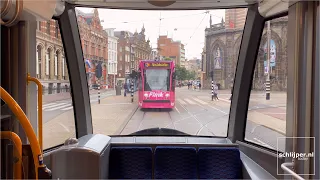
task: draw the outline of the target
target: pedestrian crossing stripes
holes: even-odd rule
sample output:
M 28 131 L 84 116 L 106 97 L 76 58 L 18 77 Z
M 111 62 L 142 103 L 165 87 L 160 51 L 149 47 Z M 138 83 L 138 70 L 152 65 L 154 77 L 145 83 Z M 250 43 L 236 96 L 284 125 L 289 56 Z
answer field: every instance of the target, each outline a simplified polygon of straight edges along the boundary
M 65 111 L 73 109 L 73 106 L 72 102 L 68 101 L 70 102 L 57 102 L 45 104 L 43 105 L 42 109 L 47 112 L 60 110 Z M 98 100 L 96 99 L 92 100 L 90 100 L 91 103 L 96 102 L 98 102 Z M 38 108 L 37 109 L 38 111 Z
M 45 104 L 43 106 L 43 111 L 49 112 L 54 111 L 67 111 L 73 109 L 73 105 L 71 101 L 66 102 L 62 101 L 60 102 L 56 102 Z M 210 103 L 195 97 L 190 97 L 186 98 L 177 98 L 177 103 L 179 103 L 182 105 L 210 105 Z M 98 102 L 98 99 L 94 99 L 89 101 L 92 103 L 95 102 Z
M 202 105 L 206 105 L 210 104 L 206 102 L 197 98 L 186 98 L 182 99 L 178 98 L 177 100 L 180 104 L 184 105 L 189 104 L 194 105 L 198 104 Z

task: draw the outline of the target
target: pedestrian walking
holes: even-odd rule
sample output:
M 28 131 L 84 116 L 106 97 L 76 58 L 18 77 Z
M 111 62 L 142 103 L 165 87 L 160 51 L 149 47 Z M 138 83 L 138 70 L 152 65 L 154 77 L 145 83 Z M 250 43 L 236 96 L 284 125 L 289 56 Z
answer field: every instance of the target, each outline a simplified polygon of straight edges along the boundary
M 199 90 L 201 90 L 201 83 L 199 83 Z
M 127 83 L 124 83 L 124 88 L 123 86 L 124 90 L 124 97 L 126 97 L 126 95 L 128 87 Z
M 218 95 L 218 86 L 216 85 L 214 85 L 214 98 L 215 100 L 219 100 Z

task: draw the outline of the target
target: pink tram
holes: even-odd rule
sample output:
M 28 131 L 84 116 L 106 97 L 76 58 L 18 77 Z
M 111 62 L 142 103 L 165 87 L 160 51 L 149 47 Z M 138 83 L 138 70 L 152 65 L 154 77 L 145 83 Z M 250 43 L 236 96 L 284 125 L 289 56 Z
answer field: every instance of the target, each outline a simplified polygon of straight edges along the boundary
M 175 66 L 173 61 L 163 61 L 145 60 L 141 60 L 139 66 L 139 76 L 138 86 L 139 106 L 142 108 L 170 108 L 168 109 L 174 108 L 175 104 Z

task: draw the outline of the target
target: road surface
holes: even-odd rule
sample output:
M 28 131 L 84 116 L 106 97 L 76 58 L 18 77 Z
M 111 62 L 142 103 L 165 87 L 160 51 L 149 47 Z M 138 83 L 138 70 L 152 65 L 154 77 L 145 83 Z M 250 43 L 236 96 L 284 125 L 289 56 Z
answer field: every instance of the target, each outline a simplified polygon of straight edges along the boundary
M 160 128 L 169 128 L 178 130 L 192 135 L 205 136 L 214 136 L 225 137 L 227 136 L 229 112 L 230 108 L 230 102 L 227 100 L 230 94 L 221 95 L 225 97 L 225 98 L 218 101 L 211 101 L 211 96 L 206 92 L 201 92 L 190 90 L 183 88 L 176 88 L 176 107 L 172 110 L 144 110 L 138 109 L 131 118 L 121 132 L 122 135 L 126 135 L 140 130 L 159 127 Z M 246 128 L 246 133 L 245 137 L 247 141 L 250 141 L 272 149 L 277 149 L 277 137 L 283 137 L 285 136 L 271 129 L 248 120 Z M 257 102 L 250 103 L 249 110 L 266 111 L 269 113 L 276 110 L 278 105 L 270 104 L 264 104 Z M 279 149 L 283 151 L 284 149 L 284 141 L 279 141 Z M 277 114 L 284 114 L 282 112 Z
M 127 135 L 140 130 L 157 127 L 162 128 L 169 128 L 178 130 L 192 135 L 201 136 L 210 136 L 225 137 L 227 136 L 230 102 L 228 99 L 230 96 L 230 91 L 221 91 L 220 97 L 220 101 L 211 101 L 211 96 L 208 91 L 196 91 L 185 88 L 176 88 L 176 105 L 174 109 L 170 111 L 146 110 L 142 110 L 138 109 L 126 123 L 124 127 L 119 130 L 120 134 Z M 264 101 L 264 97 L 263 93 L 253 93 L 250 98 L 249 111 L 255 111 L 267 116 L 262 117 L 258 116 L 260 121 L 269 121 L 270 116 L 278 121 L 285 122 L 285 98 L 275 103 L 272 101 Z M 277 141 L 278 137 L 286 137 L 274 130 L 259 124 L 249 119 L 246 125 L 246 129 L 245 140 L 273 149 L 277 150 Z M 43 109 L 44 123 L 48 122 L 64 112 L 73 111 L 72 99 L 64 99 L 66 100 L 53 101 L 43 105 Z M 92 112 L 97 114 L 93 114 L 93 117 L 100 117 L 97 119 L 93 118 L 93 124 L 96 124 L 102 117 L 106 119 L 111 118 L 112 113 L 109 113 L 110 117 L 105 115 L 99 115 L 100 111 L 93 110 Z M 124 102 L 112 102 L 111 105 L 116 107 L 112 110 L 115 114 L 123 107 L 119 104 Z M 96 104 L 98 100 L 98 94 L 90 94 L 90 100 L 91 104 Z M 114 96 L 115 91 L 107 91 L 101 94 L 101 99 L 105 98 L 109 96 Z M 279 150 L 284 151 L 285 145 L 283 139 L 278 144 Z M 101 126 L 111 127 L 114 125 L 106 123 L 109 121 L 103 120 Z M 117 117 L 112 123 L 116 123 L 123 124 L 124 119 L 120 121 Z M 103 104 L 103 108 L 108 108 L 107 104 Z M 115 100 L 124 98 L 114 98 Z M 129 96 L 127 100 L 129 104 Z

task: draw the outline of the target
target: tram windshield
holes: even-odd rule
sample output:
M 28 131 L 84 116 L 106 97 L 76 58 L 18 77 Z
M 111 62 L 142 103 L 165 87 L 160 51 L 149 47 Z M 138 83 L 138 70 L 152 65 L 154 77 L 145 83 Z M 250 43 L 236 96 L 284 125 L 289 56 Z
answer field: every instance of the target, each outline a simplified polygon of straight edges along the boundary
M 208 10 L 182 10 L 176 11 L 126 10 L 78 7 L 75 9 L 80 37 L 86 76 L 89 90 L 93 129 L 93 133 L 98 133 L 108 135 L 128 135 L 141 131 L 148 133 L 147 129 L 160 128 L 172 129 L 193 136 L 227 137 L 231 100 L 240 46 L 243 38 L 243 31 L 246 23 L 247 9 L 243 8 Z M 277 145 L 284 148 L 284 143 L 277 139 L 285 136 L 286 118 L 287 58 L 287 17 L 280 17 L 266 22 L 262 35 L 254 73 L 252 80 L 252 86 L 247 117 L 245 140 L 272 149 L 277 149 Z M 61 144 L 68 138 L 76 136 L 75 127 L 75 114 L 73 108 L 73 100 L 71 94 L 77 90 L 71 88 L 65 54 L 65 50 L 57 21 L 38 21 L 38 26 L 36 31 L 37 53 L 37 77 L 41 80 L 43 86 L 44 149 Z M 138 66 L 141 60 L 156 60 L 164 61 L 173 61 L 175 65 L 175 78 L 174 82 L 175 106 L 171 111 L 143 110 L 138 108 L 138 89 L 142 87 Z M 144 86 L 146 91 L 157 90 L 170 91 L 170 70 L 164 69 L 145 69 L 146 78 Z M 269 99 L 266 98 L 266 86 L 270 82 L 271 86 Z M 162 135 L 166 135 L 167 131 L 163 131 Z M 271 31 L 271 36 L 266 35 Z
M 170 87 L 170 70 L 166 69 L 146 69 L 145 72 L 145 91 L 151 91 L 158 90 L 165 91 L 169 91 Z

